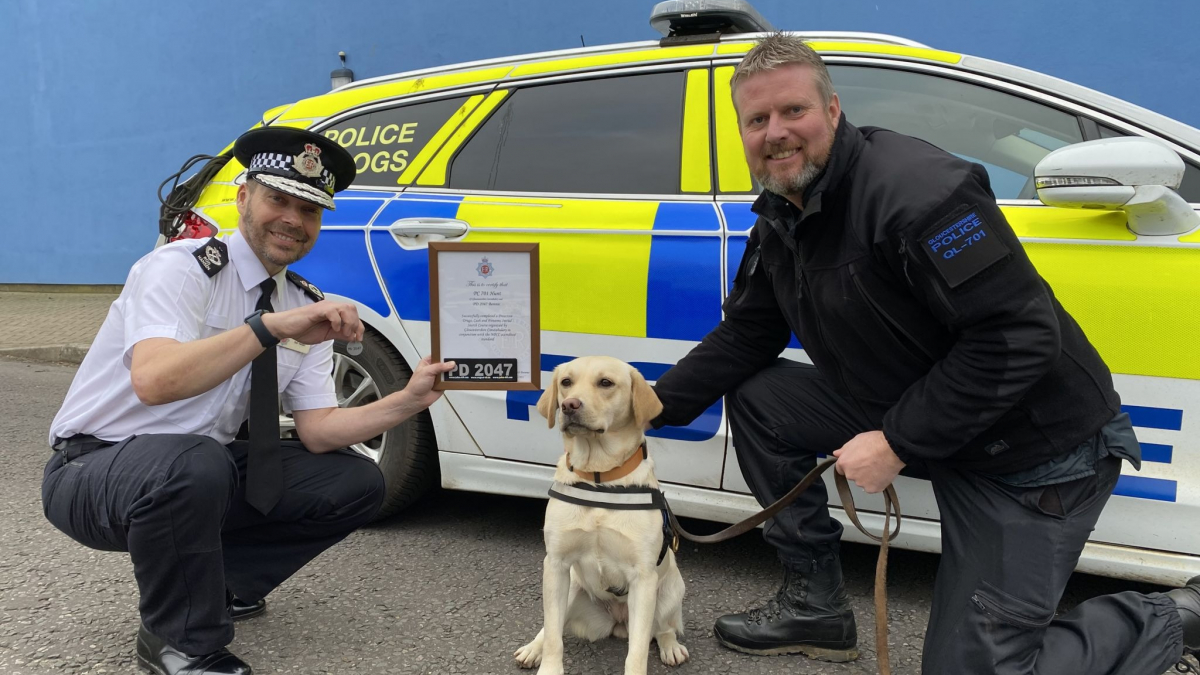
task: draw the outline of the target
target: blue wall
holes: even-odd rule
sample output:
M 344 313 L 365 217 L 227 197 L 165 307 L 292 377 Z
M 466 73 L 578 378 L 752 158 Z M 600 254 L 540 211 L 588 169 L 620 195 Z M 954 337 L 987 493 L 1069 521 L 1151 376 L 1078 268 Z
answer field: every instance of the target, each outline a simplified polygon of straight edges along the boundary
M 579 46 L 581 34 L 588 45 L 658 38 L 647 22 L 654 0 L 481 0 L 317 2 L 294 0 L 170 2 L 143 0 L 0 0 L 0 60 L 5 74 L 0 85 L 0 185 L 6 205 L 0 209 L 0 283 L 121 284 L 130 265 L 154 245 L 157 225 L 156 186 L 194 153 L 216 153 L 271 107 L 327 91 L 337 52 L 344 49 L 357 79 L 449 63 Z M 756 0 L 755 7 L 778 27 L 797 30 L 855 30 L 893 33 L 944 49 L 1005 61 L 1068 79 L 1199 126 L 1200 3 L 1189 0 L 1095 0 L 1091 2 L 1012 0 L 841 0 Z

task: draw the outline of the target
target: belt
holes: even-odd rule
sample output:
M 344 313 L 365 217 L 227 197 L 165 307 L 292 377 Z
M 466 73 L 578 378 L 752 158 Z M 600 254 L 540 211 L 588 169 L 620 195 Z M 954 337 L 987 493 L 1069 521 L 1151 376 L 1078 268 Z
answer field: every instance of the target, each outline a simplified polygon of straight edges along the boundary
M 65 439 L 55 437 L 55 442 L 52 446 L 53 450 L 60 456 L 63 465 L 83 455 L 114 444 L 113 442 L 105 441 L 90 435 L 76 435 Z

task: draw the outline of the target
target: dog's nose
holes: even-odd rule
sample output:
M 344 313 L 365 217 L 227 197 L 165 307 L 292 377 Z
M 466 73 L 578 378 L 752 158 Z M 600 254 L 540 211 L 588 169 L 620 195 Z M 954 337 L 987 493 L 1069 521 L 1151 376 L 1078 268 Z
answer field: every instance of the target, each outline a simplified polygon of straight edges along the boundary
M 582 402 L 576 398 L 570 398 L 563 401 L 561 405 L 561 409 L 564 415 L 569 415 L 578 411 L 582 406 Z

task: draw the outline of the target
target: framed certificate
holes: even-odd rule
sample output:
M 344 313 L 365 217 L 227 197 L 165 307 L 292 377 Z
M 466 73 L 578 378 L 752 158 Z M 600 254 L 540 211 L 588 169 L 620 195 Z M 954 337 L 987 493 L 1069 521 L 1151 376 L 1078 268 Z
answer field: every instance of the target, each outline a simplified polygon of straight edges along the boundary
M 455 361 L 458 367 L 444 375 L 434 389 L 539 390 L 540 386 L 540 312 L 538 243 L 503 243 L 430 242 L 429 250 L 432 361 Z

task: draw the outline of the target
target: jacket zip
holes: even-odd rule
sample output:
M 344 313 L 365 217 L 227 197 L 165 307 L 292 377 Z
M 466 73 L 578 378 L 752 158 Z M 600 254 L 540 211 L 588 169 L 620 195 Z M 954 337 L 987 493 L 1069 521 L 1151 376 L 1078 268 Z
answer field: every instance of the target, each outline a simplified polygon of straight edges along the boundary
M 849 272 L 854 284 L 871 309 L 883 319 L 885 323 L 893 328 L 915 348 L 929 360 L 927 365 L 931 365 L 937 361 L 934 355 L 930 352 L 918 341 L 873 298 L 866 290 L 852 264 Z
M 958 313 L 944 293 L 936 280 L 930 279 L 928 284 L 944 309 L 951 318 L 957 317 Z M 916 257 L 909 246 L 907 240 L 901 239 L 899 251 L 902 257 L 902 266 L 906 279 L 911 287 L 916 288 L 916 286 L 909 275 L 908 268 L 908 261 L 910 257 Z M 920 265 L 917 261 L 915 264 Z

